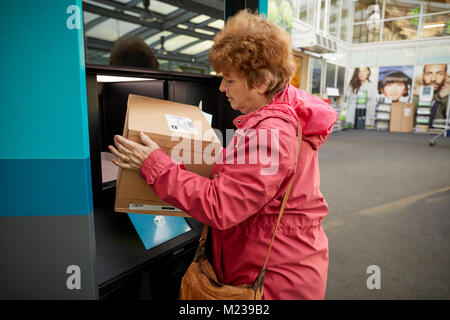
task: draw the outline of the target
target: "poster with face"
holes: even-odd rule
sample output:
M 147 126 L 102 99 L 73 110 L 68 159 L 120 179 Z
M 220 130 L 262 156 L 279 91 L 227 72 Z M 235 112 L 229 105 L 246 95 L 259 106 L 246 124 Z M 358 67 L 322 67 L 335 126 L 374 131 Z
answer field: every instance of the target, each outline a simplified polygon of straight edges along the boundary
M 405 103 L 410 101 L 412 93 L 411 92 L 414 66 L 383 66 L 379 68 L 378 87 L 378 92 L 381 97 L 389 98 L 394 102 L 401 102 Z
M 450 90 L 450 78 L 449 69 L 450 65 L 444 63 L 442 64 L 431 64 L 419 65 L 416 67 L 416 71 L 414 79 L 414 84 L 413 101 L 415 108 L 416 118 L 419 117 L 420 123 L 431 128 L 443 123 L 442 121 L 438 121 L 433 125 L 434 119 L 442 120 L 446 119 L 448 114 L 447 110 L 447 106 Z M 429 86 L 433 88 L 429 101 L 428 108 L 419 108 L 419 104 L 420 94 L 423 86 Z M 428 122 L 424 121 L 428 119 Z
M 376 82 L 378 71 L 377 67 L 360 66 L 351 70 L 348 77 L 347 98 L 346 123 L 354 124 L 355 110 L 358 107 L 362 107 L 365 103 L 366 113 L 366 127 L 373 127 L 375 119 L 376 97 L 376 89 L 377 87 Z M 366 102 L 362 103 L 361 98 L 358 103 L 358 95 L 366 97 Z

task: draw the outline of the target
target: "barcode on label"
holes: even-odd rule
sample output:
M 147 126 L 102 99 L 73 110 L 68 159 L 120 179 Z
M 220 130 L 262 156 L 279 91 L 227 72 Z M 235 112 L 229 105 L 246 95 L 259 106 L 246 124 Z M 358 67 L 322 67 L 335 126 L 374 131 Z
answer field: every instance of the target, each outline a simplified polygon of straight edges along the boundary
M 193 134 L 197 135 L 197 131 L 194 126 L 193 122 L 190 118 L 179 116 L 166 114 L 165 116 L 168 124 L 169 129 L 172 131 L 183 133 Z

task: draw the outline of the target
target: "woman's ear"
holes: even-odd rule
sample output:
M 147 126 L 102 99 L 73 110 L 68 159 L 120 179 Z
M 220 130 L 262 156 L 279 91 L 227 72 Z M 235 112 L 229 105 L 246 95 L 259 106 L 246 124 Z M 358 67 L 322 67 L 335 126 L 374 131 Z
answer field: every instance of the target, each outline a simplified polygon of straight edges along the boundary
M 270 80 L 266 79 L 266 80 L 255 86 L 255 90 L 256 89 L 258 94 L 265 95 L 268 89 L 270 84 Z

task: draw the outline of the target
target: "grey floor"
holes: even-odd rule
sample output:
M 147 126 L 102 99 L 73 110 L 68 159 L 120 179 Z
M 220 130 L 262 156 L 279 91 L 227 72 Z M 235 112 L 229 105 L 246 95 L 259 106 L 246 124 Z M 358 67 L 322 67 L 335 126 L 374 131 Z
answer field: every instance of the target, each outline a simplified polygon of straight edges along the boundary
M 432 148 L 427 143 L 434 136 L 403 133 L 394 133 L 363 130 L 348 130 L 334 133 L 319 151 L 321 175 L 321 189 L 329 205 L 329 213 L 323 225 L 329 240 L 330 258 L 326 299 L 450 299 L 450 138 L 440 138 Z M 372 274 L 367 273 L 367 268 L 372 265 L 379 266 L 381 289 L 368 290 L 367 281 Z

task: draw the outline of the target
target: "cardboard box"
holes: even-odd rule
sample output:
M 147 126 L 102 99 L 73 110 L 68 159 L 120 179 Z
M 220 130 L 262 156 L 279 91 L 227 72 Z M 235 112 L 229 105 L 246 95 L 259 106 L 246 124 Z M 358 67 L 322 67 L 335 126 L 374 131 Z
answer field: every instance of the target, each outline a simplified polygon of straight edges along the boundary
M 393 102 L 391 108 L 390 131 L 393 132 L 413 132 L 414 118 L 414 104 L 409 104 L 397 102 Z
M 129 96 L 123 136 L 130 140 L 141 143 L 139 136 L 140 131 L 144 132 L 177 162 L 183 162 L 188 170 L 209 178 L 216 158 L 220 154 L 221 144 L 202 112 L 198 107 L 162 100 L 134 95 Z M 140 176 L 138 171 L 127 170 L 119 168 L 116 186 L 116 194 L 115 211 L 119 212 L 140 213 L 160 215 L 167 215 L 189 217 L 188 214 L 159 199 L 150 186 Z

